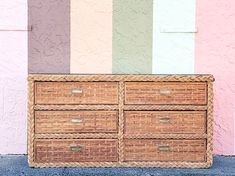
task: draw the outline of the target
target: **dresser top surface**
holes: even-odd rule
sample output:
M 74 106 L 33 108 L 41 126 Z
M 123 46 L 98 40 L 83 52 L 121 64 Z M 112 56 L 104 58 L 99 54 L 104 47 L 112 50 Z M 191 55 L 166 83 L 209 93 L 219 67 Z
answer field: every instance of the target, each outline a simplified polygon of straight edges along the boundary
M 212 82 L 215 80 L 213 75 L 209 74 L 29 74 L 28 76 L 28 80 L 37 81 L 171 81 L 190 82 L 194 82 L 208 81 Z

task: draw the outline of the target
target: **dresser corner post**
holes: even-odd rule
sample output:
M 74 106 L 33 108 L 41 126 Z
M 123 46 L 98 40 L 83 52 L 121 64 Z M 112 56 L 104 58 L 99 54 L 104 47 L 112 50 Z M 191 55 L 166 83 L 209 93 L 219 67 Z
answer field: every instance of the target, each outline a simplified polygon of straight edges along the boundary
M 207 121 L 207 166 L 210 167 L 212 165 L 213 161 L 213 100 L 214 96 L 213 91 L 213 81 L 209 80 L 208 83 L 208 101 L 207 116 L 208 120 Z
M 28 135 L 27 142 L 27 146 L 28 162 L 30 167 L 33 167 L 33 163 L 34 159 L 33 152 L 34 132 L 34 81 L 31 75 L 28 79 L 28 103 L 27 122 L 27 131 Z

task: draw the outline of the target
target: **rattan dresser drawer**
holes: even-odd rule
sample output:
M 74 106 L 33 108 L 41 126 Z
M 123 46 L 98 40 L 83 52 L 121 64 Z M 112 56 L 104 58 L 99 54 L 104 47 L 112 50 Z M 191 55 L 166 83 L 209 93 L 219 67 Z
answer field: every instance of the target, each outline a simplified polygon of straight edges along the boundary
M 139 134 L 139 135 L 143 134 L 143 135 L 151 133 L 152 134 L 200 134 L 202 135 L 206 133 L 206 111 L 125 111 L 124 114 L 124 122 L 125 126 L 124 131 L 125 134 Z
M 125 85 L 125 104 L 185 104 L 183 105 L 190 104 L 207 104 L 207 86 L 206 82 L 190 82 L 186 83 L 182 82 L 126 82 Z
M 117 140 L 113 139 L 82 139 L 78 140 L 74 139 L 37 139 L 35 142 L 35 161 L 39 163 L 43 163 L 44 162 L 49 163 L 68 162 L 113 162 L 118 160 L 118 154 L 117 150 L 118 144 Z
M 202 162 L 206 160 L 206 140 L 159 140 L 155 139 L 155 140 L 151 139 L 145 140 L 130 139 L 126 139 L 124 142 L 124 161 L 181 161 L 198 162 Z
M 36 85 L 35 96 L 35 104 L 118 104 L 118 83 L 114 82 L 36 82 L 35 87 Z
M 35 134 L 46 133 L 95 133 L 99 132 L 104 133 L 108 132 L 109 133 L 117 133 L 118 126 L 118 112 L 116 111 L 36 111 L 35 114 Z

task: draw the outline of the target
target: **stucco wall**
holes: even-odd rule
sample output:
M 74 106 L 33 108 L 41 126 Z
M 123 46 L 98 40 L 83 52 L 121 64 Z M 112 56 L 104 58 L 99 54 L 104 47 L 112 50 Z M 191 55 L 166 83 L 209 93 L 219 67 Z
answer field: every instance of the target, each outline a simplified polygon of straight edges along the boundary
M 113 11 L 112 1 L 108 0 L 89 0 L 85 1 L 75 0 L 71 0 L 71 10 L 70 14 L 71 32 L 71 50 L 71 56 L 70 73 L 87 73 L 89 69 L 89 73 L 97 73 L 108 74 L 112 73 L 112 9 Z
M 235 29 L 235 1 L 231 0 L 224 1 L 220 0 L 196 0 L 198 1 L 191 0 L 190 2 L 197 4 L 192 8 L 196 8 L 196 15 L 192 15 L 196 20 L 197 34 L 189 34 L 191 45 L 184 48 L 191 48 L 184 50 L 182 46 L 178 51 L 177 44 L 171 40 L 165 43 L 166 48 L 170 48 L 166 43 L 170 43 L 177 53 L 176 57 L 180 58 L 182 54 L 177 51 L 189 52 L 190 63 L 182 65 L 180 59 L 172 60 L 178 64 L 172 64 L 175 68 L 174 70 L 178 72 L 181 66 L 188 73 L 213 73 L 216 79 L 215 85 L 214 142 L 214 153 L 228 155 L 235 154 L 235 127 L 235 58 L 235 37 L 234 33 Z M 27 64 L 28 53 L 27 44 L 27 0 L 1 0 L 0 3 L 0 142 L 0 154 L 7 154 L 11 153 L 18 154 L 26 153 L 27 145 L 27 120 L 27 81 L 26 83 L 28 65 Z M 71 58 L 66 58 L 66 62 L 63 69 L 63 64 L 56 68 L 62 72 L 69 72 L 70 66 Z M 111 72 L 111 58 L 108 58 L 108 64 L 109 72 Z M 161 70 L 164 72 L 171 73 L 171 67 Z M 195 32 L 192 26 L 192 28 L 180 32 Z M 181 36 L 186 34 L 177 34 L 177 41 L 180 41 Z M 192 41 L 195 35 L 195 53 Z M 154 19 L 159 18 L 157 13 L 154 12 Z M 155 53 L 156 59 L 159 59 L 158 53 Z M 39 69 L 34 64 L 31 68 Z M 163 35 L 168 38 L 171 33 Z M 172 57 L 167 57 L 168 61 L 175 55 L 170 56 Z M 164 62 L 164 53 L 162 52 L 163 57 L 161 58 Z M 194 66 L 195 72 L 193 72 L 192 64 Z M 171 51 L 167 50 L 164 52 L 168 53 Z M 152 68 L 159 68 L 152 65 Z M 164 0 L 154 0 L 159 2 Z M 158 24 L 153 21 L 153 25 Z M 105 67 L 105 63 L 102 63 L 103 67 Z M 109 30 L 109 39 L 111 34 Z M 40 50 L 44 48 L 39 46 Z M 40 68 L 49 68 L 43 66 Z M 96 11 L 99 13 L 104 11 Z M 110 17 L 108 21 L 110 25 Z M 183 3 L 183 0 L 178 1 Z M 52 3 L 56 1 L 49 1 Z M 38 62 L 40 65 L 40 58 Z M 43 0 L 37 0 L 38 2 Z
M 153 62 L 152 67 L 153 67 L 152 71 L 156 74 L 190 74 L 194 73 L 194 65 L 195 55 L 194 51 L 195 45 L 195 22 L 196 0 L 154 0 L 154 8 L 153 15 L 154 13 L 153 24 L 153 56 L 152 60 Z
M 223 1 L 221 0 L 197 0 L 197 18 L 196 25 L 198 29 L 198 33 L 196 35 L 196 60 L 195 67 L 196 73 L 210 73 L 214 75 L 216 79 L 215 83 L 214 122 L 214 153 L 219 154 L 231 155 L 235 153 L 234 146 L 235 134 L 234 136 L 235 102 L 235 29 L 235 0 L 229 0 Z
M 27 134 L 26 129 L 27 119 L 26 110 L 27 94 L 26 90 L 27 86 L 26 82 L 27 74 L 27 8 L 27 4 L 26 0 L 1 0 L 0 3 L 0 142 L 0 154 L 5 154 L 12 153 L 17 154 L 26 153 Z
M 29 34 L 29 48 L 29 57 L 28 61 L 29 65 L 29 73 L 70 73 L 70 0 L 51 1 L 47 0 L 29 0 L 28 3 L 29 10 L 28 21 L 28 25 L 32 26 L 32 31 L 29 31 L 28 36 Z
M 114 74 L 151 74 L 152 72 L 152 42 L 153 4 L 153 0 L 113 0 L 113 42 L 112 65 Z

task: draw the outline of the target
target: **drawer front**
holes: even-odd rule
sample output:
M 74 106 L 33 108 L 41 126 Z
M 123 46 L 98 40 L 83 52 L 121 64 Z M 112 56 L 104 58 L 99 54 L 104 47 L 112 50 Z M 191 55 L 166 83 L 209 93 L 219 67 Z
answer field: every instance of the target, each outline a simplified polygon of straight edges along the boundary
M 193 82 L 186 82 L 188 83 L 180 82 L 126 82 L 125 85 L 125 104 L 207 104 L 207 84 L 202 82 L 195 83 Z
M 39 134 L 40 133 L 73 133 L 84 132 L 84 133 L 88 132 L 92 133 L 93 132 L 109 132 L 113 133 L 117 132 L 118 116 L 118 112 L 116 111 L 36 111 L 35 114 L 35 133 Z
M 182 161 L 199 162 L 206 161 L 206 141 L 204 140 L 153 140 L 151 139 L 147 140 L 127 139 L 123 141 L 125 146 L 124 151 L 124 160 L 127 161 Z
M 118 104 L 118 83 L 116 82 L 36 82 L 35 85 L 36 89 L 35 96 L 35 104 L 90 104 Z
M 205 134 L 206 132 L 206 112 L 204 111 L 125 111 L 124 114 L 125 124 L 124 133 L 129 134 L 184 134 Z
M 42 162 L 47 163 L 54 162 L 52 163 L 61 162 L 113 162 L 118 161 L 118 157 L 117 148 L 118 144 L 117 140 L 113 139 L 86 139 L 82 140 L 68 139 L 36 139 L 35 144 L 35 162 L 42 163 Z

